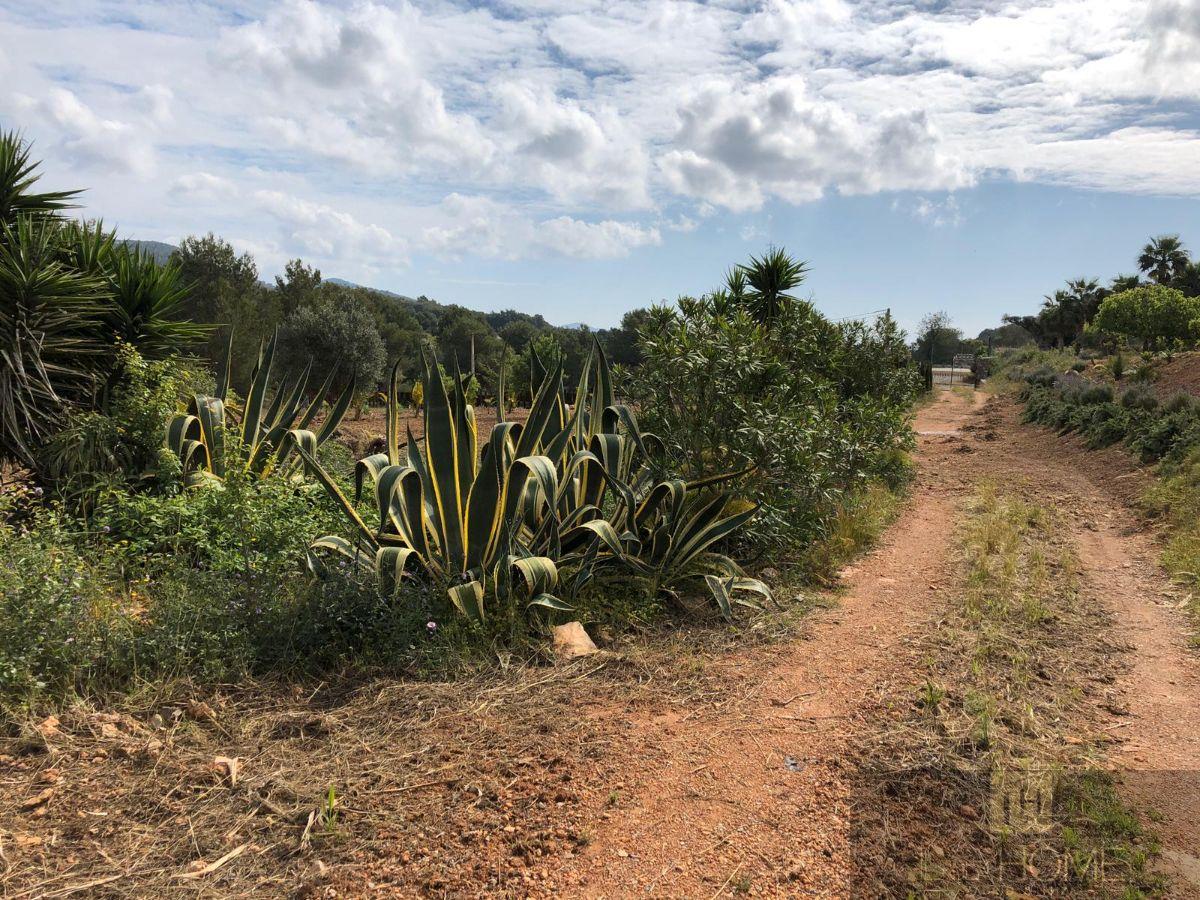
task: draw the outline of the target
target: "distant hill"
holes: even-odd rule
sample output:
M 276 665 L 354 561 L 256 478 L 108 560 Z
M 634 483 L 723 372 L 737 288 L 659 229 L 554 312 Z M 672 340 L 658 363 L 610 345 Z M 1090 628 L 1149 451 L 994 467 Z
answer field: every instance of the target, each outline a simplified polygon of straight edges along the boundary
M 176 246 L 163 242 L 157 241 L 123 240 L 120 243 L 150 255 L 155 261 L 161 264 L 166 262 L 177 249 Z

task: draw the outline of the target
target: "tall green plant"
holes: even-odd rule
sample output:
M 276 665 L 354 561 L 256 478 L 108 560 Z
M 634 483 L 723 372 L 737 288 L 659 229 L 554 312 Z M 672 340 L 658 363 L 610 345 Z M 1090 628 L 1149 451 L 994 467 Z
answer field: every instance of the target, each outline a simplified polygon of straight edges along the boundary
M 336 374 L 336 370 L 319 386 L 308 403 L 311 366 L 296 376 L 284 376 L 271 394 L 271 378 L 276 344 L 274 336 L 260 352 L 239 422 L 229 428 L 227 401 L 230 373 L 230 351 L 226 355 L 226 363 L 213 396 L 193 396 L 184 412 L 173 416 L 167 423 L 166 447 L 179 458 L 186 485 L 195 486 L 223 479 L 231 466 L 239 466 L 251 473 L 264 477 L 281 470 L 290 471 L 296 460 L 292 457 L 296 444 L 288 437 L 295 431 L 300 445 L 310 454 L 333 435 L 348 410 L 357 383 L 354 377 L 328 411 L 318 431 L 309 428 L 321 411 Z M 233 346 L 231 333 L 227 350 Z
M 103 280 L 59 263 L 59 224 L 50 218 L 20 217 L 14 224 L 0 223 L 0 447 L 32 468 L 38 448 L 54 433 L 68 404 L 85 400 L 91 394 L 106 346 L 96 330 L 105 302 Z
M 177 319 L 184 291 L 174 267 L 163 267 L 116 243 L 115 236 L 99 223 L 68 223 L 60 217 L 78 191 L 36 192 L 38 163 L 31 161 L 29 145 L 13 132 L 0 134 L 0 452 L 37 469 L 39 451 L 73 412 L 103 409 L 106 393 L 102 388 L 120 371 L 118 346 L 128 345 L 150 360 L 173 355 L 205 335 L 209 329 Z
M 395 594 L 407 574 L 442 583 L 452 604 L 467 617 L 482 621 L 493 603 L 566 610 L 559 588 L 571 595 L 600 573 L 621 572 L 649 580 L 654 589 L 675 597 L 686 582 L 704 582 L 727 616 L 732 596 L 751 591 L 767 593 L 762 583 L 744 577 L 735 562 L 708 549 L 749 520 L 758 508 L 751 504 L 730 511 L 731 495 L 716 489 L 731 475 L 690 485 L 680 480 L 660 481 L 652 450 L 661 443 L 640 431 L 630 408 L 613 403 L 611 371 L 598 343 L 585 365 L 573 408 L 566 405 L 561 362 L 543 375 L 526 423 L 499 421 L 480 452 L 474 413 L 456 376 L 448 391 L 433 362 L 425 358 L 421 382 L 425 398 L 424 439 L 400 445 L 398 371 L 394 371 L 389 399 L 386 452 L 360 460 L 356 468 L 356 500 L 352 503 L 314 457 L 302 434 L 293 437 L 306 463 L 353 525 L 352 537 L 326 536 L 314 542 L 309 562 L 316 573 L 328 572 L 320 554 L 329 550 L 374 573 L 382 591 Z M 372 515 L 364 519 L 356 506 L 368 477 L 374 485 Z

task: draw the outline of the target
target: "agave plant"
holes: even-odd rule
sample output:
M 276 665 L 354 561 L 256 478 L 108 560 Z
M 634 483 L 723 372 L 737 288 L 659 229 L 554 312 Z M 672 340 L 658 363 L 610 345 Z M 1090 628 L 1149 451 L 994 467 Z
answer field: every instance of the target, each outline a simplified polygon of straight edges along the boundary
M 332 371 L 308 404 L 304 405 L 310 386 L 311 365 L 296 377 L 284 376 L 268 402 L 276 343 L 274 336 L 260 352 L 239 422 L 229 435 L 227 399 L 229 385 L 232 338 L 230 334 L 225 364 L 213 396 L 193 396 L 184 412 L 173 416 L 167 423 L 166 447 L 179 458 L 186 484 L 193 486 L 222 480 L 234 464 L 261 478 L 281 470 L 291 470 L 297 461 L 292 455 L 297 444 L 288 437 L 293 432 L 299 433 L 302 445 L 311 453 L 333 435 L 348 410 L 356 385 L 353 378 L 330 408 L 318 431 L 313 432 L 310 427 L 322 409 L 336 373 Z
M 598 574 L 610 569 L 649 580 L 655 589 L 673 595 L 684 580 L 706 584 L 726 616 L 732 599 L 750 591 L 770 596 L 762 583 L 745 578 L 734 562 L 707 549 L 750 519 L 758 507 L 730 510 L 731 495 L 714 489 L 730 476 L 690 485 L 678 480 L 657 481 L 656 450 L 662 443 L 639 430 L 632 410 L 613 402 L 611 371 L 598 343 L 584 366 L 573 409 L 565 404 L 561 362 L 542 374 L 526 423 L 499 421 L 480 452 L 474 414 L 456 377 L 448 391 L 432 360 L 423 359 L 424 439 L 399 443 L 398 371 L 394 369 L 388 407 L 386 450 L 357 462 L 353 503 L 315 459 L 310 438 L 298 431 L 293 438 L 302 457 L 353 526 L 353 537 L 327 536 L 314 541 L 309 554 L 310 567 L 320 575 L 328 571 L 321 554 L 331 551 L 374 573 L 383 592 L 396 593 L 406 575 L 418 574 L 444 585 L 452 604 L 471 619 L 484 619 L 492 602 L 566 610 L 558 587 L 573 595 Z M 357 508 L 368 477 L 373 485 L 373 513 L 365 518 Z

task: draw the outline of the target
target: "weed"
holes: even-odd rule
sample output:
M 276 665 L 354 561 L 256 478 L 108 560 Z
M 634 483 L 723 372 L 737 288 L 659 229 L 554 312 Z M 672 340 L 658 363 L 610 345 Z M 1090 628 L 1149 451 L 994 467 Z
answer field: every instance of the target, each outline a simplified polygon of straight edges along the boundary
M 919 703 L 923 709 L 927 712 L 936 714 L 942 702 L 946 696 L 946 691 L 934 684 L 931 680 L 927 679 L 921 692 L 919 699 Z

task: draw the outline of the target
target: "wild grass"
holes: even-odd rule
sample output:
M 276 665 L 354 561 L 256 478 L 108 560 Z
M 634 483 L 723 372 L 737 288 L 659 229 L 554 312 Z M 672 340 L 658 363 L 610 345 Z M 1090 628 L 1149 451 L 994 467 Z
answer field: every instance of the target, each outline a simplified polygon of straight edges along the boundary
M 1200 628 L 1200 448 L 1193 450 L 1179 463 L 1166 465 L 1144 499 L 1148 511 L 1162 520 L 1166 526 L 1166 540 L 1162 555 L 1162 563 L 1176 581 L 1191 589 L 1185 601 L 1185 606 L 1197 628 Z M 1200 643 L 1200 637 L 1193 637 L 1193 643 Z
M 880 480 L 872 481 L 840 505 L 833 516 L 823 537 L 804 550 L 795 568 L 809 581 L 827 582 L 845 565 L 875 544 L 890 524 L 897 518 L 906 498 L 911 462 L 906 459 L 899 465 L 903 474 L 892 485 Z
M 881 771 L 889 810 L 885 833 L 930 835 L 929 846 L 891 849 L 909 858 L 905 883 L 890 887 L 931 896 L 1095 895 L 1154 896 L 1162 887 L 1148 868 L 1158 846 L 1117 794 L 1110 776 L 1096 767 L 1103 747 L 1088 738 L 1090 707 L 1084 703 L 1088 682 L 1113 665 L 1106 646 L 1096 638 L 1107 629 L 1106 613 L 1078 599 L 1074 549 L 1055 513 L 1028 492 L 984 484 L 966 506 L 958 527 L 959 579 L 939 628 L 931 638 L 922 680 L 915 686 L 911 709 L 868 750 L 870 771 Z
M 967 581 L 960 609 L 969 626 L 960 636 L 970 659 L 971 699 L 964 706 L 976 745 L 991 750 L 992 784 L 990 826 L 1005 838 L 1014 830 L 1044 831 L 1051 839 L 1049 850 L 1058 856 L 1054 876 L 1078 887 L 1096 888 L 1118 882 L 1128 898 L 1156 892 L 1160 887 L 1147 866 L 1158 845 L 1143 831 L 1135 814 L 1119 799 L 1111 778 L 1066 740 L 1071 721 L 1077 720 L 1075 680 L 1059 658 L 1066 631 L 1085 624 L 1079 608 L 1073 548 L 1059 537 L 1055 515 L 1044 506 L 984 484 L 973 501 L 961 541 Z M 1069 678 L 1047 684 L 1046 672 L 1065 669 Z M 1017 805 L 1001 794 L 1015 782 L 1021 798 Z

